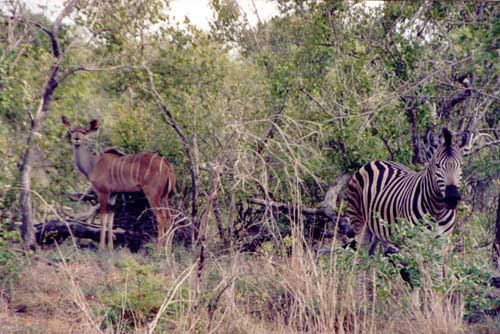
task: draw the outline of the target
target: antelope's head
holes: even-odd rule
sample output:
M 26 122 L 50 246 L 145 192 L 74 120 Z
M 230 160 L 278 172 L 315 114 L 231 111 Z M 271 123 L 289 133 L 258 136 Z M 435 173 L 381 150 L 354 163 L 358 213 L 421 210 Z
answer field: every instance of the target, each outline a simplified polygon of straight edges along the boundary
M 427 135 L 427 141 L 433 153 L 428 163 L 428 168 L 434 173 L 434 184 L 437 188 L 443 203 L 448 210 L 456 209 L 461 197 L 459 190 L 461 184 L 462 170 L 462 158 L 464 154 L 469 147 L 471 136 L 469 132 L 465 132 L 458 136 L 453 134 L 449 129 L 443 128 L 438 142 L 430 131 Z
M 79 148 L 86 139 L 89 134 L 98 130 L 99 126 L 99 122 L 97 120 L 93 120 L 89 122 L 89 126 L 86 128 L 79 126 L 72 126 L 69 120 L 64 116 L 62 116 L 62 122 L 68 129 L 68 134 L 71 142 L 74 148 Z

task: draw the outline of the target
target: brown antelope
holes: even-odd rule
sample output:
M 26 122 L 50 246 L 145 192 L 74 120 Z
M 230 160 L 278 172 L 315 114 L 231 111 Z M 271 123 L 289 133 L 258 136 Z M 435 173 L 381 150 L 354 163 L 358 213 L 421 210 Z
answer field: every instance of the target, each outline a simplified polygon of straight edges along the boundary
M 143 191 L 155 215 L 158 233 L 157 247 L 160 248 L 164 241 L 168 250 L 170 250 L 172 237 L 172 219 L 168 204 L 169 195 L 175 190 L 175 175 L 173 169 L 167 161 L 157 153 L 124 154 L 113 148 L 107 149 L 100 155 L 93 155 L 86 146 L 82 145 L 90 133 L 95 132 L 99 127 L 98 120 L 92 120 L 87 128 L 76 126 L 72 127 L 68 119 L 63 116 L 62 121 L 69 131 L 76 167 L 90 182 L 99 199 L 101 228 L 99 249 L 105 249 L 106 226 L 108 230 L 108 249 L 113 250 L 113 218 L 108 205 L 111 194 L 118 193 Z

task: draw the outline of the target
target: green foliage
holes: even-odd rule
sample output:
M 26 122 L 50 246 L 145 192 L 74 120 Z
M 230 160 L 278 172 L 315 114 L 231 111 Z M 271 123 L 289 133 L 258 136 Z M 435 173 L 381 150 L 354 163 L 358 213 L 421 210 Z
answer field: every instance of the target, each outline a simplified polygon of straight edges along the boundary
M 98 292 L 99 298 L 106 307 L 103 311 L 105 316 L 104 323 L 117 324 L 122 324 L 131 328 L 135 326 L 142 326 L 152 319 L 162 304 L 167 292 L 164 282 L 163 275 L 155 270 L 151 264 L 145 264 L 139 263 L 134 257 L 122 257 L 116 262 L 115 267 L 118 272 L 119 281 L 115 281 L 113 285 L 106 289 Z M 166 311 L 166 316 L 172 316 L 185 308 L 183 298 L 187 298 L 187 290 L 180 290 L 180 299 L 170 305 Z
M 365 10 L 361 2 L 284 0 L 277 1 L 281 14 L 252 28 L 233 0 L 210 1 L 215 13 L 210 32 L 201 31 L 191 24 L 175 25 L 168 16 L 168 1 L 127 1 L 104 2 L 80 1 L 73 22 L 60 30 L 61 46 L 65 53 L 60 65 L 64 74 L 82 66 L 93 71 L 77 71 L 59 83 L 42 130 L 33 143 L 36 147 L 33 188 L 43 199 L 33 201 L 37 222 L 50 218 L 54 209 L 80 211 L 82 205 L 68 202 L 66 193 L 85 190 L 89 183 L 76 171 L 60 118 L 64 114 L 76 124 L 86 124 L 91 119 L 98 118 L 103 126 L 90 143 L 95 152 L 112 145 L 126 152 L 158 151 L 176 166 L 178 195 L 172 206 L 189 217 L 191 178 L 184 144 L 191 148 L 198 177 L 199 213 L 207 215 L 210 240 L 207 247 L 218 245 L 216 223 L 221 225 L 232 246 L 238 247 L 239 209 L 253 196 L 318 208 L 327 188 L 340 174 L 351 173 L 372 159 L 390 159 L 410 166 L 416 155 L 414 139 L 422 137 L 427 129 L 445 125 L 458 131 L 471 124 L 481 135 L 475 144 L 498 141 L 500 121 L 498 94 L 499 6 L 493 3 L 420 1 L 386 2 L 380 8 Z M 474 152 L 466 161 L 463 197 L 467 201 L 482 193 L 483 209 L 460 208 L 461 232 L 468 256 L 456 252 L 440 253 L 445 241 L 435 238 L 426 226 L 401 225 L 396 237 L 401 251 L 389 259 L 378 254 L 373 258 L 349 250 L 336 255 L 333 267 L 331 257 L 318 259 L 322 272 L 310 267 L 301 274 L 319 286 L 336 270 L 347 278 L 328 282 L 343 292 L 370 279 L 384 310 L 401 296 L 406 311 L 410 306 L 408 289 L 400 278 L 400 267 L 390 262 L 404 263 L 411 282 L 420 293 L 439 293 L 447 298 L 463 297 L 467 318 L 490 306 L 485 285 L 490 276 L 486 252 L 477 246 L 491 240 L 493 233 L 492 203 L 498 193 L 495 181 L 500 177 L 498 144 Z M 17 234 L 7 229 L 20 219 L 17 208 L 19 171 L 31 117 L 38 103 L 52 61 L 50 40 L 38 27 L 17 22 L 14 27 L 3 13 L 0 24 L 0 205 L 2 221 L 0 228 L 0 266 L 7 276 L 20 272 L 19 262 L 8 248 L 19 243 Z M 112 267 L 121 279 L 98 292 L 105 309 L 101 314 L 113 325 L 125 321 L 130 330 L 136 320 L 143 325 L 156 313 L 167 291 L 157 267 L 127 257 Z M 292 285 L 300 280 L 283 270 L 262 284 L 258 275 L 235 279 L 236 300 L 255 300 L 256 317 L 291 314 L 318 319 L 326 309 L 319 293 L 297 301 L 304 291 Z M 271 240 L 265 241 L 257 251 L 266 258 L 286 260 L 304 246 L 296 240 L 300 220 L 282 218 L 271 222 L 266 215 L 256 225 L 266 224 Z M 213 309 L 219 286 L 225 277 L 216 269 L 208 274 L 205 290 L 200 296 L 201 304 Z M 169 306 L 166 317 L 176 317 L 186 309 L 191 290 L 181 288 L 179 301 Z M 219 164 L 221 168 L 220 182 L 217 186 L 220 221 L 212 214 L 214 182 L 211 166 Z M 175 254 L 177 263 L 193 263 L 194 255 Z M 52 26 L 45 17 L 28 13 L 30 20 Z M 160 104 L 173 114 L 177 129 L 171 124 Z M 163 255 L 150 251 L 154 263 L 164 262 Z M 211 249 L 214 258 L 227 249 Z M 446 274 L 440 277 L 444 263 Z M 263 259 L 250 258 L 247 263 Z
M 20 243 L 21 239 L 19 231 L 14 229 L 10 228 L 11 221 L 0 216 L 0 283 L 2 287 L 2 294 L 12 294 L 12 286 L 18 282 L 22 272 L 29 263 L 27 259 L 14 250 L 15 245 Z
M 448 239 L 444 238 L 436 238 L 436 232 L 429 228 L 429 222 L 425 220 L 419 225 L 401 222 L 395 230 L 395 241 L 399 246 L 399 253 L 390 256 L 396 265 L 401 267 L 407 275 L 406 279 L 412 287 L 418 289 L 429 288 L 450 298 L 464 298 L 465 316 L 469 317 L 476 314 L 482 310 L 493 308 L 497 303 L 490 298 L 491 289 L 488 284 L 493 274 L 488 262 L 488 256 L 481 256 L 465 258 L 462 254 L 453 250 L 457 238 Z M 472 244 L 473 240 L 468 239 L 462 241 L 464 249 L 477 248 L 477 244 Z

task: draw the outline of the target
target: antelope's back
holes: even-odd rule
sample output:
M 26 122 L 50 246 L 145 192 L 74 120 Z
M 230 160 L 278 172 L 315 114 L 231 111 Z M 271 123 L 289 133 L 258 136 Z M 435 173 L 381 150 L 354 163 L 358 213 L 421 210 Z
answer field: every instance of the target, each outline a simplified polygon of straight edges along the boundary
M 91 178 L 91 182 L 103 188 L 102 191 L 117 192 L 133 192 L 143 190 L 144 186 L 150 185 L 165 186 L 168 182 L 169 188 L 173 188 L 175 184 L 175 177 L 174 172 L 167 160 L 157 153 L 124 154 L 116 149 L 108 149 L 102 154 L 95 167 Z

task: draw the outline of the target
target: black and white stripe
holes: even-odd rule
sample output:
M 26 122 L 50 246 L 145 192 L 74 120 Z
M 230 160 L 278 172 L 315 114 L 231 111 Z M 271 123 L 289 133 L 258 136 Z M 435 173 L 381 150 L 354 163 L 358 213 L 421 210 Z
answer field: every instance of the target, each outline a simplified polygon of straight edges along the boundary
M 461 180 L 462 150 L 468 146 L 470 137 L 468 133 L 464 133 L 459 143 L 455 143 L 452 133 L 445 127 L 442 132 L 443 139 L 441 144 L 433 146 L 432 153 L 424 169 L 416 172 L 403 165 L 390 161 L 372 161 L 356 172 L 349 181 L 347 191 L 347 215 L 357 236 L 357 242 L 373 253 L 377 242 L 391 243 L 395 224 L 402 219 L 415 223 L 421 221 L 425 216 L 429 216 L 437 229 L 438 234 L 448 234 L 453 230 L 457 205 L 460 200 L 459 188 Z

